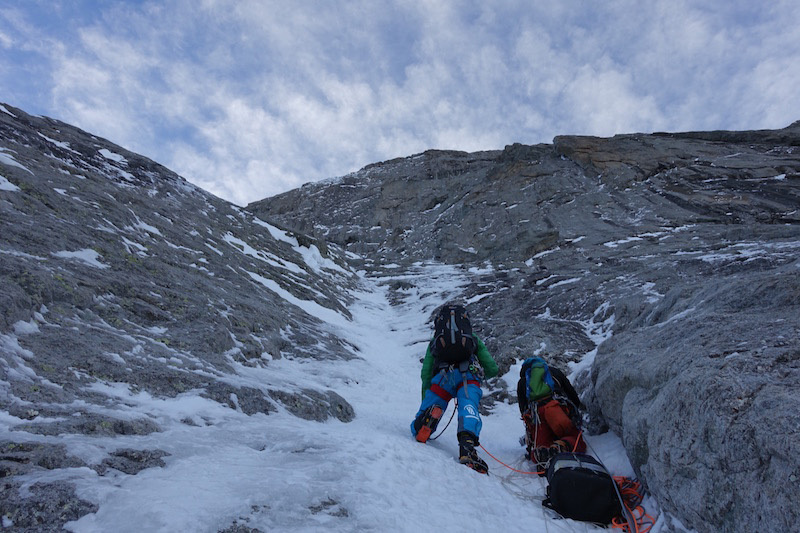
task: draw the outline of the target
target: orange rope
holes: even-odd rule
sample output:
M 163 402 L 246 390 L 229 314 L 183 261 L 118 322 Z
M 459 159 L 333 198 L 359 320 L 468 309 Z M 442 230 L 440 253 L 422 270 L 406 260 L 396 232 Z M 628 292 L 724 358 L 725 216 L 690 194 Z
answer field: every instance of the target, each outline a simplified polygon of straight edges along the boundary
M 479 447 L 493 459 L 502 465 L 515 472 L 523 474 L 534 475 L 541 475 L 545 472 L 531 472 L 519 470 L 514 468 L 497 458 L 489 452 L 483 446 L 479 444 Z
M 574 454 L 582 438 L 582 429 L 579 433 L 572 451 Z
M 502 465 L 511 470 L 518 473 L 529 475 L 543 475 L 546 473 L 543 471 L 524 471 L 516 469 L 505 463 L 493 455 L 481 445 L 479 443 L 479 447 L 493 459 Z M 576 440 L 575 445 L 572 451 L 574 453 L 578 446 L 581 440 L 582 436 L 582 431 L 580 431 Z
M 648 533 L 656 521 L 653 517 L 646 513 L 641 503 L 643 499 L 641 483 L 637 480 L 621 476 L 614 476 L 614 480 L 617 484 L 623 497 L 623 504 L 634 519 L 636 530 L 631 532 L 627 521 L 620 517 L 615 517 L 612 521 L 612 527 L 619 529 L 626 533 Z
M 620 517 L 616 517 L 612 519 L 611 528 L 620 529 L 626 533 L 648 533 L 654 524 L 655 521 L 652 516 L 648 515 L 640 505 L 631 510 L 626 503 L 625 506 L 634 518 L 636 530 L 631 532 L 627 522 Z

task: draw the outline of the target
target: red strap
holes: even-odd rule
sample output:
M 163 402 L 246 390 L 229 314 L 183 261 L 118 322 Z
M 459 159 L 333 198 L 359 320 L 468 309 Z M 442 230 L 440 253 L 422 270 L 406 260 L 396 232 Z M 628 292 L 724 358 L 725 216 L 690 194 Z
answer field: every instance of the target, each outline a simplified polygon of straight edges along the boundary
M 431 392 L 432 392 L 444 400 L 449 402 L 452 397 L 446 390 L 437 384 L 432 384 L 430 388 Z
M 480 382 L 476 380 L 467 380 L 467 384 L 472 384 L 478 386 L 480 386 Z M 464 384 L 463 381 L 459 383 L 457 387 L 457 390 L 462 387 L 463 387 Z

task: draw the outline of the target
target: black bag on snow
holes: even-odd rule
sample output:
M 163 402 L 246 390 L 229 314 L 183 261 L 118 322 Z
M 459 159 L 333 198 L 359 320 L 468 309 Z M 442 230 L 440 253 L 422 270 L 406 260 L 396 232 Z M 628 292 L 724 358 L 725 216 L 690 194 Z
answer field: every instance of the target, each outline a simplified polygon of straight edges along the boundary
M 436 360 L 441 363 L 456 364 L 469 360 L 476 348 L 476 344 L 472 334 L 472 327 L 465 308 L 459 305 L 442 306 L 434 321 L 434 335 L 432 352 Z
M 556 511 L 562 516 L 576 520 L 605 524 L 609 524 L 613 518 L 621 514 L 621 507 L 616 485 L 611 475 L 599 461 L 587 454 L 566 452 L 555 455 L 549 462 L 546 475 L 548 481 L 547 498 L 543 501 L 543 505 Z

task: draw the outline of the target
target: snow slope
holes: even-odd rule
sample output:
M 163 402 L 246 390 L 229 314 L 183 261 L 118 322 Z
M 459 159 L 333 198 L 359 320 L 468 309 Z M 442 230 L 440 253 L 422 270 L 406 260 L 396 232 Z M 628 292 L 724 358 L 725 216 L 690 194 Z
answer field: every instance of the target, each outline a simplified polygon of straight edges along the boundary
M 100 510 L 66 526 L 74 532 L 217 531 L 236 526 L 266 531 L 481 531 L 498 528 L 503 531 L 585 532 L 603 530 L 595 525 L 560 519 L 540 506 L 545 493 L 545 478 L 513 472 L 480 451 L 489 464 L 490 474 L 485 477 L 457 463 L 456 420 L 436 440 L 422 446 L 412 438 L 408 427 L 420 401 L 420 364 L 430 332 L 428 317 L 440 303 L 459 294 L 462 281 L 455 269 L 439 265 L 418 265 L 417 269 L 395 277 L 364 278 L 356 304 L 352 306 L 353 321 L 335 323 L 359 349 L 358 358 L 348 362 L 278 359 L 265 368 L 240 367 L 241 386 L 262 382 L 328 387 L 351 402 L 357 414 L 352 423 L 304 421 L 286 412 L 248 416 L 190 392 L 173 399 L 157 399 L 143 393 L 133 394 L 127 387 L 103 390 L 125 399 L 132 414 L 147 412 L 166 430 L 144 436 L 120 436 L 110 439 L 73 435 L 61 436 L 71 453 L 96 464 L 110 450 L 128 446 L 138 449 L 160 449 L 168 452 L 164 468 L 150 468 L 131 476 L 111 469 L 103 476 L 88 468 L 70 469 L 68 480 L 76 484 L 79 496 L 97 502 Z M 516 405 L 503 404 L 485 417 L 481 441 L 486 450 L 515 469 L 527 471 L 533 466 L 524 460 L 519 438 L 523 432 Z M 615 475 L 633 475 L 618 438 L 610 434 L 590 437 L 590 445 Z M 391 307 L 386 294 L 387 281 L 415 278 L 402 303 Z M 62 471 L 41 473 L 29 483 L 41 480 L 65 479 Z M 515 388 L 519 362 L 505 381 Z M 666 531 L 660 518 L 652 532 Z M 450 418 L 452 403 L 441 426 Z M 650 512 L 657 504 L 648 498 Z

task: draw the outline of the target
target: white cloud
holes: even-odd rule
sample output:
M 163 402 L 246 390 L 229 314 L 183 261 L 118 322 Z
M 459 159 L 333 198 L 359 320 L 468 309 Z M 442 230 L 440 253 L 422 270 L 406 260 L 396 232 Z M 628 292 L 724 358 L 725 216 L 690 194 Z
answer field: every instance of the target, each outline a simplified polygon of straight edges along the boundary
M 0 31 L 0 46 L 1 46 L 6 49 L 11 48 L 14 43 L 13 39 L 2 31 Z
M 524 2 L 418 1 L 328 3 L 284 1 L 176 0 L 138 4 L 111 2 L 58 32 L 33 38 L 44 26 L 31 11 L 16 10 L 12 22 L 0 25 L 0 43 L 14 51 L 24 48 L 46 58 L 53 78 L 46 112 L 153 158 L 221 197 L 243 204 L 317 179 L 344 174 L 370 163 L 434 148 L 470 150 L 498 149 L 511 142 L 547 143 L 557 134 L 611 135 L 624 132 L 663 130 L 778 128 L 800 118 L 800 101 L 794 98 L 800 75 L 800 16 L 790 0 L 759 7 L 743 1 L 708 2 L 681 0 L 667 4 L 643 4 L 631 1 L 540 3 Z M 18 97 L 26 92 L 3 77 L 0 88 Z M 0 59 L 0 73 L 31 68 Z M 25 101 L 8 102 L 26 109 Z M 62 18 L 69 8 L 59 3 Z

